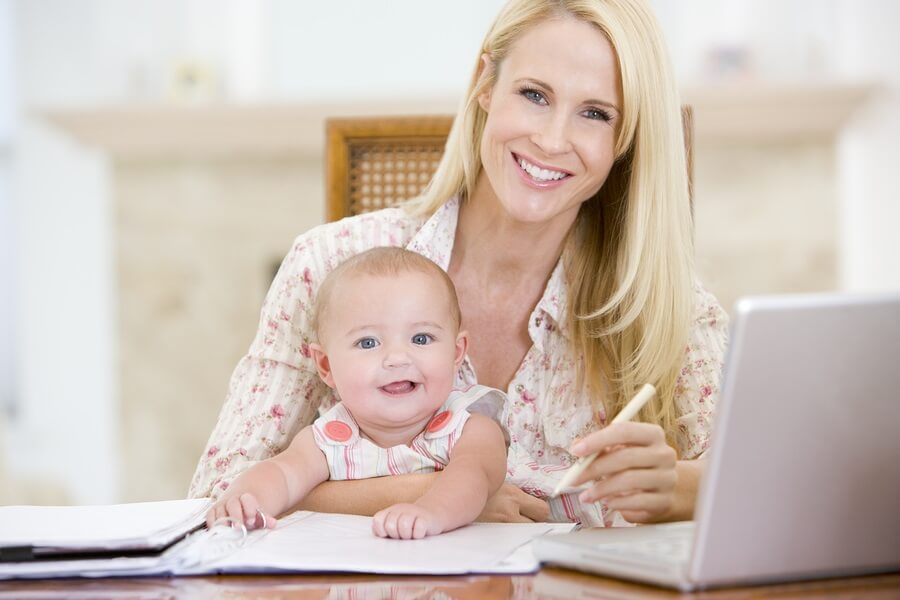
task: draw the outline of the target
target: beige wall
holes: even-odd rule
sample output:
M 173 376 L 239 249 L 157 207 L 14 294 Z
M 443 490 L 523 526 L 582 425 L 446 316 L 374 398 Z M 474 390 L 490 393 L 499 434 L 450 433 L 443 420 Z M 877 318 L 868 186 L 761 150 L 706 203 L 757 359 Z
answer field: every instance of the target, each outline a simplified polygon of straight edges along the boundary
M 830 140 L 810 140 L 782 143 L 759 143 L 739 145 L 725 143 L 697 144 L 695 167 L 695 240 L 698 268 L 705 283 L 727 310 L 731 310 L 737 298 L 742 295 L 833 290 L 837 285 L 837 203 L 834 148 Z
M 119 328 L 122 462 L 122 498 L 127 501 L 184 497 L 194 467 L 222 404 L 231 370 L 250 344 L 270 277 L 296 235 L 323 220 L 321 161 L 285 156 L 267 160 L 252 159 L 173 161 L 134 161 L 116 164 L 114 189 L 118 259 Z

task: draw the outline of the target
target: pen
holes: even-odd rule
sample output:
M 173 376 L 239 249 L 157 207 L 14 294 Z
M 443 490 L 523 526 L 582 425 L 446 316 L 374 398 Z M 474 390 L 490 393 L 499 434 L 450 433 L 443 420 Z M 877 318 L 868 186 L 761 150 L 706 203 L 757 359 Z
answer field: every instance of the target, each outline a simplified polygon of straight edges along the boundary
M 614 424 L 631 420 L 648 401 L 655 396 L 656 390 L 654 386 L 646 383 L 615 417 L 610 424 Z M 598 456 L 596 452 L 581 458 L 567 470 L 563 477 L 557 485 L 552 494 L 553 497 L 558 496 L 560 492 L 568 487 L 593 461 Z

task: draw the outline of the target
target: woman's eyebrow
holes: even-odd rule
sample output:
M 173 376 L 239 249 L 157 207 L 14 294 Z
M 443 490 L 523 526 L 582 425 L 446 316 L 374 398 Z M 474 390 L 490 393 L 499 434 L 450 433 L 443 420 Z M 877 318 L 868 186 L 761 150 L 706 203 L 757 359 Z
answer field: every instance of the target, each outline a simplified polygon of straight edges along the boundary
M 530 78 L 523 78 L 515 81 L 516 84 L 529 84 L 544 88 L 551 93 L 555 93 L 551 85 L 538 79 Z M 601 105 L 616 110 L 617 112 L 621 112 L 618 106 L 608 101 L 597 99 L 588 99 L 582 102 L 584 104 L 590 104 Z

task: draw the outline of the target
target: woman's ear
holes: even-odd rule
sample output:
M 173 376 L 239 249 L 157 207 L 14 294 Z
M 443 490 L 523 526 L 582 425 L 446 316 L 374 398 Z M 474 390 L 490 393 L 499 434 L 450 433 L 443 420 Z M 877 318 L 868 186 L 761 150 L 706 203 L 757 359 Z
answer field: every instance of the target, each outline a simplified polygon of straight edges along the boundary
M 457 371 L 460 367 L 462 362 L 466 354 L 468 345 L 468 335 L 466 331 L 460 331 L 457 336 L 456 341 L 456 349 L 454 361 L 454 366 Z
M 334 389 L 335 385 L 332 371 L 330 367 L 330 362 L 326 353 L 323 347 L 317 343 L 310 343 L 309 348 L 310 352 L 314 360 L 320 378 L 330 387 Z
M 492 78 L 494 74 L 494 65 L 492 60 L 486 52 L 481 55 L 481 61 L 478 78 L 478 87 L 484 86 L 484 82 Z M 477 97 L 480 106 L 485 112 L 489 112 L 489 110 L 493 85 L 490 85 Z

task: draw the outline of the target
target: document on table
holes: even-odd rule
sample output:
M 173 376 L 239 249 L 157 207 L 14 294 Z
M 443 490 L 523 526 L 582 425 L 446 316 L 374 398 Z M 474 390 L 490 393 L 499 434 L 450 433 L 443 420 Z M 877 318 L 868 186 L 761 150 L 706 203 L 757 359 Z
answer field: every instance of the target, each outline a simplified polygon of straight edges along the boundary
M 80 553 L 146 551 L 161 550 L 203 525 L 210 502 L 207 498 L 93 506 L 0 506 L 0 560 L 9 560 L 7 556 L 18 554 L 33 559 L 49 557 L 61 553 L 69 555 Z
M 572 530 L 573 524 L 528 523 L 524 524 L 475 523 L 453 531 L 417 540 L 400 540 L 380 538 L 372 534 L 371 518 L 352 515 L 316 513 L 301 511 L 281 520 L 275 530 L 261 532 L 260 538 L 251 533 L 243 546 L 216 559 L 193 561 L 190 548 L 181 555 L 183 573 L 319 572 L 336 571 L 387 574 L 453 574 L 507 572 L 533 572 L 540 566 L 532 554 L 524 553 L 514 556 L 515 550 L 528 545 L 537 535 Z M 215 554 L 214 546 L 207 551 L 201 543 L 201 554 Z M 196 569 L 187 565 L 197 561 Z
M 241 530 L 221 526 L 196 532 L 159 555 L 77 560 L 35 560 L 17 563 L 0 562 L 0 579 L 21 578 L 134 576 L 143 575 L 191 575 L 233 573 L 279 573 L 346 572 L 396 574 L 526 573 L 536 571 L 540 565 L 530 550 L 530 541 L 541 534 L 571 531 L 573 524 L 472 524 L 457 530 L 419 540 L 396 540 L 380 538 L 371 533 L 371 517 L 301 511 L 279 520 L 276 530 L 254 530 L 245 535 Z

